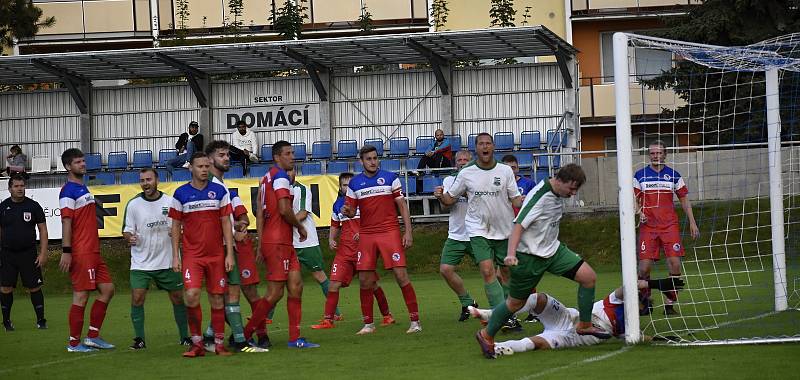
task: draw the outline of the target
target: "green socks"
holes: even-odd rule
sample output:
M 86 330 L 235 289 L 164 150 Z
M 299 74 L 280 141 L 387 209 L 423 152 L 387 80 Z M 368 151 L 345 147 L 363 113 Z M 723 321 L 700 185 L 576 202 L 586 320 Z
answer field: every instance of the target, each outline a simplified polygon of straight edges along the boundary
M 470 292 L 468 292 L 463 295 L 459 295 L 458 298 L 460 303 L 462 307 L 466 307 L 471 305 L 475 303 L 474 299 L 473 299 L 469 293 Z
M 581 322 L 591 322 L 592 312 L 595 294 L 595 288 L 586 288 L 579 286 L 578 291 L 578 303 L 579 317 Z
M 233 335 L 235 343 L 241 343 L 245 342 L 245 337 L 243 331 L 244 328 L 241 315 L 239 302 L 235 303 L 225 304 L 225 311 L 226 317 L 230 325 Z
M 505 301 L 505 296 L 507 295 L 506 288 L 503 287 L 497 279 L 495 281 L 488 284 L 484 284 L 486 294 L 491 308 L 493 309 Z
M 492 315 L 489 320 L 487 327 L 487 331 L 490 336 L 494 337 L 508 319 L 512 314 L 507 305 L 505 301 L 496 306 L 493 310 Z
M 135 337 L 138 337 L 144 339 L 145 337 L 144 322 L 145 318 L 144 305 L 140 306 L 131 306 L 131 321 L 133 325 L 134 333 Z
M 319 284 L 322 290 L 324 296 L 327 298 L 329 287 L 330 282 L 327 278 L 326 280 L 320 283 Z M 337 305 L 337 307 L 335 311 L 335 315 L 339 315 L 341 314 L 339 309 Z
M 174 305 L 173 303 L 173 312 L 180 339 L 189 338 L 186 306 L 184 304 Z

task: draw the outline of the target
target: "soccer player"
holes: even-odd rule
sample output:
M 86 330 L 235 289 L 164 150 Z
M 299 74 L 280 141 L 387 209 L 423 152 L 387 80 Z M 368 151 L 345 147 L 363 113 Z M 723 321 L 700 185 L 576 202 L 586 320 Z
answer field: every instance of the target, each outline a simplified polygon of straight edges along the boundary
M 484 280 L 485 288 L 490 307 L 494 308 L 504 302 L 504 290 L 496 275 L 495 264 L 502 267 L 508 244 L 508 239 L 511 234 L 514 215 L 513 207 L 519 207 L 522 201 L 512 169 L 508 166 L 497 162 L 494 157 L 494 144 L 492 136 L 487 133 L 480 133 L 476 138 L 476 160 L 461 169 L 447 190 L 442 186 L 435 188 L 434 195 L 443 205 L 450 206 L 456 204 L 461 196 L 467 196 L 468 207 L 464 220 L 474 258 L 478 265 Z M 516 318 L 508 320 L 508 328 L 517 329 L 522 328 Z
M 379 169 L 379 164 L 376 147 L 366 144 L 358 153 L 364 169 L 363 173 L 356 175 L 349 183 L 345 202 L 340 211 L 349 218 L 355 218 L 356 209 L 360 211 L 359 249 L 357 256 L 357 269 L 359 273 L 361 308 L 365 325 L 357 334 L 361 335 L 373 333 L 376 329 L 373 320 L 373 300 L 377 279 L 376 269 L 378 255 L 381 256 L 385 269 L 391 269 L 400 288 L 409 313 L 411 323 L 407 333 L 416 333 L 422 331 L 419 319 L 417 298 L 406 268 L 404 249 L 410 248 L 413 244 L 413 237 L 409 209 L 401 190 L 401 183 L 395 173 Z M 401 237 L 397 219 L 398 208 L 403 220 L 405 231 Z
M 666 147 L 662 141 L 656 140 L 649 145 L 650 165 L 638 170 L 634 175 L 634 193 L 637 204 L 637 212 L 640 216 L 639 243 L 639 266 L 638 271 L 639 279 L 648 280 L 654 263 L 660 258 L 660 249 L 664 251 L 670 276 L 677 277 L 681 276 L 681 258 L 686 253 L 681 242 L 679 221 L 674 208 L 673 193 L 677 196 L 689 222 L 691 236 L 695 239 L 700 235 L 688 196 L 688 189 L 680 173 L 666 165 Z M 665 291 L 665 315 L 677 315 L 674 304 L 677 300 L 677 290 Z M 640 290 L 641 314 L 646 315 L 650 313 L 652 303 L 649 289 Z
M 518 187 L 520 195 L 524 197 L 532 190 L 535 184 L 532 180 L 519 174 L 520 170 L 518 161 L 517 157 L 511 154 L 508 154 L 502 157 L 502 163 L 508 165 L 512 170 L 515 176 L 516 183 Z M 519 211 L 520 210 L 515 210 L 515 213 Z
M 115 293 L 108 268 L 101 256 L 96 211 L 95 199 L 82 181 L 87 169 L 83 153 L 78 148 L 71 148 L 64 151 L 61 157 L 62 163 L 67 172 L 67 181 L 60 191 L 59 199 L 62 222 L 62 254 L 59 265 L 60 270 L 70 273 L 73 290 L 73 299 L 69 314 L 69 327 L 70 331 L 68 352 L 90 352 L 96 349 L 111 349 L 115 346 L 102 339 L 99 335 L 109 302 Z M 84 322 L 84 314 L 90 291 L 95 290 L 99 293 L 91 307 L 89 329 L 86 337 L 81 345 L 80 335 Z
M 177 188 L 173 196 L 174 200 L 168 215 L 173 220 L 171 233 L 173 252 L 173 270 L 183 274 L 185 304 L 187 308 L 189 328 L 193 345 L 182 355 L 190 358 L 206 355 L 201 331 L 202 319 L 202 311 L 199 301 L 201 288 L 205 279 L 211 311 L 211 321 L 215 336 L 215 354 L 222 356 L 232 355 L 223 345 L 225 320 L 224 305 L 224 296 L 227 286 L 227 273 L 234 268 L 233 238 L 230 217 L 232 211 L 229 194 L 225 187 L 209 180 L 209 169 L 212 161 L 202 152 L 195 152 L 192 156 L 189 167 L 192 177 L 191 181 Z
M 576 332 L 576 328 L 580 312 L 574 308 L 568 308 L 552 296 L 542 293 L 534 293 L 528 297 L 525 304 L 518 312 L 527 312 L 537 317 L 541 322 L 544 328 L 543 333 L 517 340 L 511 340 L 494 343 L 495 356 L 506 356 L 528 351 L 538 350 L 559 349 L 598 344 L 603 340 L 591 335 L 580 335 Z M 620 286 L 602 300 L 594 303 L 592 307 L 592 322 L 600 330 L 609 335 L 623 338 L 625 331 L 623 290 Z M 653 288 L 665 291 L 670 291 L 683 288 L 684 284 L 680 278 L 670 278 L 645 281 L 639 280 L 637 285 L 640 290 Z M 493 310 L 470 308 L 471 315 L 485 322 L 489 320 Z
M 573 196 L 587 179 L 581 167 L 575 164 L 568 164 L 559 170 L 555 177 L 539 183 L 526 197 L 521 210 L 514 221 L 514 227 L 508 243 L 508 250 L 504 262 L 511 269 L 509 285 L 509 297 L 495 308 L 486 328 L 479 331 L 476 337 L 485 356 L 490 359 L 495 357 L 493 338 L 507 319 L 524 306 L 525 302 L 546 271 L 573 280 L 579 284 L 578 297 L 579 322 L 575 332 L 580 335 L 592 335 L 601 339 L 608 339 L 610 335 L 591 325 L 592 307 L 594 301 L 596 276 L 594 270 L 577 255 L 558 240 L 559 224 L 563 214 L 563 199 Z
M 345 203 L 346 195 L 349 184 L 354 175 L 347 172 L 339 174 L 339 192 L 332 211 L 329 236 L 329 248 L 336 253 L 331 269 L 330 285 L 325 303 L 323 319 L 320 324 L 312 325 L 312 329 L 325 329 L 334 328 L 335 315 L 339 299 L 339 288 L 349 286 L 356 271 L 358 256 L 358 247 L 360 224 L 360 211 L 356 209 L 354 218 L 348 217 L 340 212 Z M 384 292 L 376 279 L 376 288 L 373 292 L 383 318 L 381 326 L 388 326 L 396 323 L 389 309 L 389 305 Z
M 289 325 L 289 338 L 288 347 L 300 349 L 320 347 L 319 345 L 311 342 L 300 336 L 301 310 L 301 300 L 303 284 L 299 261 L 292 243 L 293 227 L 297 229 L 300 241 L 305 241 L 307 234 L 305 227 L 297 219 L 292 209 L 291 181 L 286 171 L 294 166 L 294 150 L 289 142 L 281 140 L 272 145 L 272 153 L 275 164 L 262 178 L 258 193 L 257 222 L 260 250 L 266 265 L 267 294 L 257 304 L 252 317 L 245 328 L 245 334 L 248 340 L 257 327 L 262 325 L 271 309 L 283 296 L 285 287 L 288 291 L 287 302 Z
M 10 316 L 13 300 L 13 293 L 19 276 L 22 281 L 22 285 L 28 290 L 36 316 L 38 329 L 47 329 L 47 322 L 44 316 L 44 298 L 41 289 L 43 282 L 41 268 L 45 266 L 48 258 L 48 233 L 44 212 L 39 203 L 25 196 L 26 180 L 21 174 L 13 174 L 7 183 L 10 197 L 0 203 L 0 308 L 2 308 L 3 324 L 6 331 L 15 331 Z M 36 232 L 37 228 L 40 236 L 39 254 L 36 254 Z
M 259 299 L 257 291 L 257 281 L 253 282 L 251 278 L 258 279 L 255 261 L 252 257 L 252 250 L 248 253 L 246 247 L 242 247 L 244 252 L 240 254 L 238 250 L 234 256 L 234 268 L 227 273 L 228 286 L 224 297 L 225 305 L 225 318 L 231 327 L 232 333 L 231 345 L 236 351 L 253 353 L 258 352 L 267 352 L 264 347 L 249 345 L 244 336 L 240 305 L 239 301 L 242 290 L 252 306 Z M 238 196 L 231 191 L 224 182 L 224 174 L 230 170 L 229 143 L 221 140 L 214 140 L 204 147 L 204 151 L 212 163 L 209 169 L 209 174 L 212 182 L 223 186 L 230 196 L 232 212 L 229 217 L 234 237 L 239 233 L 246 233 L 249 222 L 247 211 Z M 212 352 L 215 333 L 210 325 L 205 332 L 206 350 Z M 258 335 L 264 345 L 268 341 L 265 332 Z M 242 272 L 248 277 L 248 285 L 242 285 Z M 244 268 L 239 266 L 239 256 L 243 256 L 242 264 L 247 264 Z M 244 240 L 240 235 L 239 240 Z
M 157 172 L 152 168 L 142 168 L 139 173 L 141 192 L 126 204 L 122 232 L 131 249 L 130 281 L 131 287 L 131 320 L 134 332 L 134 343 L 129 347 L 134 350 L 146 349 L 144 324 L 145 320 L 144 302 L 151 283 L 155 283 L 158 288 L 167 291 L 173 310 L 173 314 L 178 330 L 180 344 L 189 346 L 191 342 L 188 331 L 186 308 L 183 299 L 183 283 L 180 273 L 172 271 L 172 259 L 173 255 L 170 234 L 172 223 L 168 213 L 173 201 L 173 197 L 160 191 Z

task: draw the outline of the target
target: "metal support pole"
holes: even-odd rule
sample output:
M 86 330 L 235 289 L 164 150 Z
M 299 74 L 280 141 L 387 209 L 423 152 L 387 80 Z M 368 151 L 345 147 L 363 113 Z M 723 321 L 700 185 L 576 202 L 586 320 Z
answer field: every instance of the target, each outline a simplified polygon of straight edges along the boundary
M 774 293 L 774 303 L 775 311 L 785 311 L 788 307 L 786 270 L 783 197 L 782 178 L 781 135 L 781 126 L 779 102 L 779 73 L 777 69 L 772 69 L 766 72 L 766 89 L 767 111 L 768 137 L 769 185 L 771 226 Z

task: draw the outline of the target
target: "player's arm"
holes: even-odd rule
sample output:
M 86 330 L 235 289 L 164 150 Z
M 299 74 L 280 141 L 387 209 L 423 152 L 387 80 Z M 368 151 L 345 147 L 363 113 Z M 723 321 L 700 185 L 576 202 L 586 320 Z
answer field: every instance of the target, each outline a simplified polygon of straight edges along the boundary
M 520 209 L 524 200 L 524 198 L 522 195 L 518 195 L 518 196 L 511 198 L 510 199 L 512 206 L 517 209 Z
M 172 267 L 173 271 L 177 272 L 181 272 L 180 242 L 182 237 L 182 221 L 180 220 L 173 219 L 172 224 L 171 230 L 172 256 Z
M 233 249 L 234 245 L 232 227 L 229 215 L 225 214 L 220 217 L 225 245 L 226 252 L 225 263 L 225 268 L 226 272 L 230 272 L 234 266 L 234 251 Z
M 48 257 L 48 239 L 49 237 L 46 222 L 37 223 L 37 228 L 39 233 L 40 241 L 40 247 L 39 254 L 36 259 L 35 262 L 38 267 L 42 268 L 46 265 Z
M 507 266 L 513 266 L 517 265 L 518 261 L 516 254 L 517 248 L 520 242 L 522 234 L 524 230 L 523 226 L 519 223 L 515 223 L 513 227 L 511 235 L 509 238 L 506 257 L 504 260 L 504 264 Z
M 690 233 L 693 239 L 699 238 L 699 229 L 696 223 L 693 213 L 692 207 L 688 195 L 683 196 L 679 198 L 680 203 L 683 210 L 687 217 L 690 224 Z
M 279 212 L 283 219 L 288 223 L 293 226 L 297 229 L 300 236 L 300 241 L 305 241 L 307 234 L 306 230 L 302 224 L 297 218 L 294 212 L 291 204 L 289 198 L 279 198 L 278 201 L 278 206 Z
M 68 272 L 71 265 L 71 261 L 72 257 L 71 255 L 72 251 L 71 239 L 72 235 L 72 218 L 68 217 L 62 219 L 62 253 L 61 258 L 59 263 L 59 267 L 62 272 Z
M 332 221 L 330 226 L 329 233 L 329 239 L 328 237 L 329 245 L 330 249 L 335 252 L 338 246 L 337 241 L 339 237 L 340 231 L 341 230 L 338 225 L 337 225 Z
M 442 205 L 447 206 L 451 206 L 457 202 L 459 196 L 463 195 L 466 190 L 466 183 L 462 175 L 459 174 L 446 192 L 443 186 L 437 186 L 434 190 L 433 196 L 438 199 Z
M 413 238 L 411 221 L 409 208 L 403 196 L 394 199 L 403 221 L 404 226 L 403 245 L 406 249 L 410 248 L 413 244 Z

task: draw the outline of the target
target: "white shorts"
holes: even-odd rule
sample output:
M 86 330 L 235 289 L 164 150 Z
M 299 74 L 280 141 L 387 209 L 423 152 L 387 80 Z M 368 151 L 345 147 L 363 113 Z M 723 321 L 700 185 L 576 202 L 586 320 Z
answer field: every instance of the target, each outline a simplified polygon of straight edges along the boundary
M 556 299 L 548 295 L 547 304 L 542 313 L 536 315 L 544 327 L 544 331 L 537 336 L 547 341 L 552 349 L 558 349 L 599 344 L 601 340 L 593 336 L 587 335 L 580 335 L 576 333 L 575 326 L 578 320 L 579 314 L 578 310 L 571 308 L 567 308 Z

